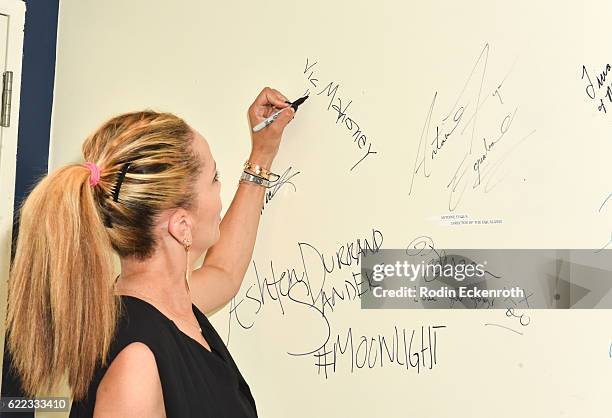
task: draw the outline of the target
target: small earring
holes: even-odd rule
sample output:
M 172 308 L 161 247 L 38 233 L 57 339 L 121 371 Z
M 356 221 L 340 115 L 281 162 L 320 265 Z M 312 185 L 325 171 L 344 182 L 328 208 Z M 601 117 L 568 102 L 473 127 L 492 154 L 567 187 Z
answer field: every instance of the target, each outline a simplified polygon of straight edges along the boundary
M 191 246 L 191 242 L 184 240 L 183 243 L 186 253 L 186 258 L 185 277 L 186 289 L 188 293 L 189 295 L 190 293 L 190 289 L 189 282 L 191 274 L 191 270 L 189 266 L 189 251 Z

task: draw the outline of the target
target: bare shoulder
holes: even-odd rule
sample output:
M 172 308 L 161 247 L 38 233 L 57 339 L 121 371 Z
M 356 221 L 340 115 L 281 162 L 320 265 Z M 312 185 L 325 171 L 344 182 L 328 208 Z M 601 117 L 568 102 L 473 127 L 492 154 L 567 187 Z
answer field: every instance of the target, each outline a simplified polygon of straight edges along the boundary
M 94 418 L 143 416 L 152 417 L 164 417 L 165 413 L 160 379 L 154 354 L 147 345 L 139 342 L 135 342 L 126 346 L 115 358 L 110 365 L 101 381 L 97 391 L 94 413 Z

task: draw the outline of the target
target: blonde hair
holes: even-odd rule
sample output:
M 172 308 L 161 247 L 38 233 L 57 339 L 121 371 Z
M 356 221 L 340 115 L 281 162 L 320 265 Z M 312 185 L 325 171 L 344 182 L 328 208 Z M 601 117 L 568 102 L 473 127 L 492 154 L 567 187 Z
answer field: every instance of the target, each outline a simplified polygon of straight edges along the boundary
M 192 210 L 195 201 L 195 184 L 202 167 L 192 144 L 193 136 L 189 125 L 175 115 L 147 110 L 120 115 L 106 122 L 84 142 L 82 149 L 84 160 L 96 163 L 100 169 L 100 180 L 94 187 L 89 184 L 90 170 L 82 164 L 70 164 L 44 176 L 32 190 L 19 209 L 20 226 L 15 255 L 10 271 L 7 322 L 7 339 L 15 370 L 21 379 L 24 392 L 32 397 L 44 391 L 53 390 L 65 374 L 75 400 L 80 400 L 85 396 L 97 365 L 106 363 L 120 313 L 119 299 L 113 292 L 112 248 L 120 256 L 145 260 L 154 253 L 156 245 L 153 226 L 161 211 L 179 207 Z M 132 162 L 119 191 L 118 201 L 113 200 L 118 174 L 127 162 Z M 104 219 L 111 220 L 111 225 L 105 225 Z

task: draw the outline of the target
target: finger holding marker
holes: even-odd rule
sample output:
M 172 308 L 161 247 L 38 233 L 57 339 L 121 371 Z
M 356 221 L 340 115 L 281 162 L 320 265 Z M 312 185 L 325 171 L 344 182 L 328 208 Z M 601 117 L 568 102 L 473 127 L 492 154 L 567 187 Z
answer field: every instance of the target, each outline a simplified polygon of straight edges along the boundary
M 286 97 L 277 90 L 266 87 L 259 94 L 253 103 L 249 108 L 248 113 L 249 123 L 251 128 L 252 148 L 250 161 L 263 166 L 269 168 L 279 148 L 284 129 L 293 116 L 295 111 L 291 106 Z M 275 113 L 274 122 L 264 129 L 253 129 L 258 125 L 267 119 Z
M 286 108 L 289 104 L 285 103 L 288 99 L 278 91 L 272 88 L 266 87 L 259 94 L 249 110 L 250 114 L 252 109 L 256 115 L 265 118 L 269 117 L 272 113 L 278 109 Z
M 286 97 L 275 89 L 265 88 L 259 95 L 249 109 L 249 122 L 251 127 L 252 147 L 251 157 L 255 157 L 263 162 L 269 167 L 279 148 L 283 132 L 288 123 L 293 119 L 298 108 L 309 96 L 302 97 L 292 102 L 288 101 Z
M 286 97 L 276 90 L 266 87 L 259 94 L 249 109 L 249 121 L 252 127 L 255 126 L 265 119 L 269 117 L 280 109 L 287 108 Z
M 279 107 L 279 104 L 280 104 L 280 107 L 286 107 L 285 105 L 287 104 L 288 100 L 284 95 L 277 90 L 275 89 L 271 89 L 275 95 L 274 94 L 275 102 L 276 103 L 271 103 L 274 107 Z M 279 103 L 280 102 L 278 101 L 282 101 L 282 103 Z
M 278 118 L 280 117 L 281 113 L 288 112 L 287 107 L 285 107 L 276 111 L 259 123 L 253 128 L 253 132 L 258 132 L 274 122 Z M 303 103 L 309 96 L 304 97 L 300 98 L 293 102 L 285 101 L 285 104 L 288 104 L 294 111 L 291 118 L 288 120 L 290 121 L 293 119 L 295 111 L 297 111 L 299 105 Z
M 281 122 L 287 118 L 287 124 L 293 117 L 295 110 L 291 107 L 284 107 L 286 108 L 276 110 L 263 120 L 254 127 L 253 128 L 253 132 L 257 133 L 273 123 L 275 121 L 279 118 Z

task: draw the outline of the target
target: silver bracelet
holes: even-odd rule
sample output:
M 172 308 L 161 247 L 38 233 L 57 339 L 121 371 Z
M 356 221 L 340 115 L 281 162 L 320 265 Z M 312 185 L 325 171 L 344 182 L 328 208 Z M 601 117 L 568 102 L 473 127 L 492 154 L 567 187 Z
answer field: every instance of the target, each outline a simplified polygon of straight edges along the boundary
M 240 178 L 241 182 L 243 180 L 268 188 L 270 187 L 270 182 L 267 180 L 261 177 L 256 176 L 247 172 L 243 171 L 243 172 Z

